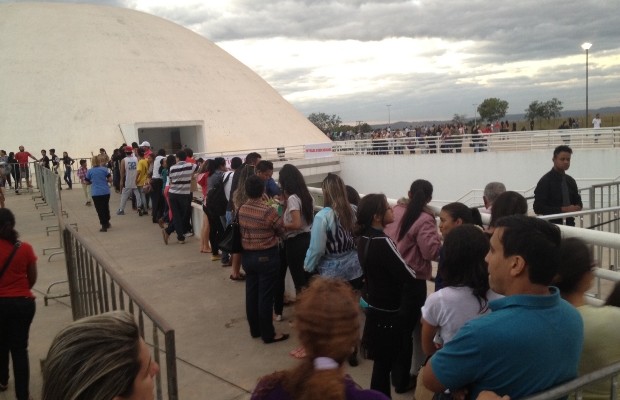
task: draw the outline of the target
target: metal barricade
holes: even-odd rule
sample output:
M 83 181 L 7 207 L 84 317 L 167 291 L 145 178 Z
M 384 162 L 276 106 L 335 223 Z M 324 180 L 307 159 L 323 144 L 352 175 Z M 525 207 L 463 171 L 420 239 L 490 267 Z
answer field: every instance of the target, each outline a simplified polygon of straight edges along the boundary
M 522 400 L 550 400 L 554 399 L 565 398 L 570 395 L 574 395 L 574 398 L 579 400 L 583 398 L 583 389 L 592 383 L 605 379 L 610 379 L 610 384 L 609 399 L 616 400 L 618 397 L 618 377 L 620 374 L 620 362 L 618 362 L 585 375 L 583 375 L 573 380 L 534 395 L 523 398 Z
M 178 396 L 175 339 L 175 331 L 110 265 L 104 256 L 77 234 L 76 230 L 71 225 L 64 225 L 63 230 L 63 238 L 69 284 L 72 311 L 74 320 L 115 310 L 124 310 L 134 315 L 137 321 L 140 333 L 146 342 L 152 345 L 154 350 L 154 359 L 160 366 L 160 370 L 156 376 L 155 385 L 157 399 L 177 400 Z M 162 353 L 165 358 L 165 362 L 161 362 Z M 165 391 L 168 397 L 163 397 Z

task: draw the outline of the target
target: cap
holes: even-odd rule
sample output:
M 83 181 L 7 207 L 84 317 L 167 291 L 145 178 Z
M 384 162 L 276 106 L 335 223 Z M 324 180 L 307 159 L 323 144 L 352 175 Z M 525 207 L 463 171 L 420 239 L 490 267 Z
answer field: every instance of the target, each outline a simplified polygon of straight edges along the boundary
M 133 148 L 130 146 L 126 146 L 124 150 L 126 154 L 127 153 L 131 153 L 133 152 Z
M 138 146 L 141 147 L 150 147 L 150 143 L 148 141 L 144 141 Z

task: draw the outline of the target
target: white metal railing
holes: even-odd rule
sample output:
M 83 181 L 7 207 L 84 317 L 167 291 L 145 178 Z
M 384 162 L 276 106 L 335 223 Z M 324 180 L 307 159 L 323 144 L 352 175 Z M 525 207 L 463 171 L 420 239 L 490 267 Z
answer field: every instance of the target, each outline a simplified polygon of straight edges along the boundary
M 194 153 L 194 159 L 202 158 L 205 159 L 217 157 L 230 158 L 237 156 L 244 160 L 247 154 L 251 152 L 258 152 L 261 156 L 263 160 L 268 160 L 273 162 L 280 161 L 285 161 L 297 159 L 305 159 L 305 145 L 296 145 L 294 146 L 266 147 L 262 148 L 243 149 L 231 151 Z
M 568 144 L 574 149 L 607 149 L 611 147 L 620 147 L 620 128 L 595 129 L 581 129 L 507 132 L 477 135 L 466 134 L 444 139 L 437 136 L 348 140 L 333 142 L 332 152 L 342 155 L 382 155 L 389 154 L 396 155 L 422 153 L 452 153 L 486 151 L 523 151 L 545 149 L 552 149 L 559 145 Z
M 549 400 L 563 398 L 573 394 L 575 399 L 583 399 L 583 389 L 592 383 L 605 379 L 609 379 L 610 389 L 608 398 L 614 400 L 618 399 L 618 376 L 620 373 L 620 362 L 618 362 L 587 374 L 581 376 L 575 379 L 547 390 L 524 398 L 523 400 Z

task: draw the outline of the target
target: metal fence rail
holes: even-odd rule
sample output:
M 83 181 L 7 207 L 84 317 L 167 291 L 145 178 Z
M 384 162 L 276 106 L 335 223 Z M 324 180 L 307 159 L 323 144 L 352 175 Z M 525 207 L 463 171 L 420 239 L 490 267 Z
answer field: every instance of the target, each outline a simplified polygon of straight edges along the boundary
M 610 379 L 610 384 L 609 399 L 616 400 L 618 397 L 618 377 L 620 374 L 620 362 L 618 362 L 585 375 L 583 375 L 571 381 L 554 387 L 550 389 L 531 396 L 526 397 L 521 400 L 550 400 L 554 399 L 565 398 L 570 395 L 574 395 L 574 398 L 580 400 L 583 398 L 583 391 L 590 384 L 605 379 Z
M 294 145 L 296 146 L 276 147 L 255 148 L 249 149 L 242 149 L 233 151 L 219 152 L 214 152 L 194 153 L 194 159 L 202 158 L 205 159 L 217 157 L 231 158 L 236 156 L 241 157 L 243 161 L 249 152 L 257 152 L 261 155 L 263 160 L 268 160 L 273 162 L 282 161 L 286 161 L 298 159 L 304 159 L 305 155 L 305 147 L 302 145 Z
M 154 359 L 160 366 L 160 370 L 156 377 L 155 387 L 157 399 L 178 400 L 178 394 L 175 339 L 175 331 L 110 265 L 102 254 L 78 235 L 77 231 L 71 225 L 63 225 L 63 239 L 70 293 L 71 305 L 74 320 L 88 316 L 95 315 L 114 310 L 126 310 L 135 316 L 142 337 L 154 347 Z M 160 361 L 162 357 L 166 358 L 164 362 Z
M 419 153 L 442 153 L 490 151 L 525 151 L 545 149 L 552 149 L 559 145 L 567 144 L 574 149 L 606 149 L 612 147 L 620 147 L 620 129 L 616 128 L 597 129 L 585 129 L 555 130 L 520 132 L 508 132 L 479 135 L 460 135 L 442 139 L 437 136 L 393 138 L 369 139 L 334 141 L 332 151 L 341 155 L 399 155 Z
M 580 238 L 591 245 L 593 256 L 602 268 L 617 271 L 620 264 L 620 206 L 606 208 L 582 211 L 571 213 L 539 216 L 540 219 L 548 220 L 560 218 L 564 220 L 569 217 L 575 218 L 576 228 L 561 226 L 564 235 L 569 236 L 575 236 Z

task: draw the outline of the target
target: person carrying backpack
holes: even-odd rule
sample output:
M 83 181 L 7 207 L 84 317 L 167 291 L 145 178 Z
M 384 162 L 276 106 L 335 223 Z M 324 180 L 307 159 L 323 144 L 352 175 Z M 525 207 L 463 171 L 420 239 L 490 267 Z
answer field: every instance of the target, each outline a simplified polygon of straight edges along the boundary
M 212 261 L 219 260 L 223 257 L 219 254 L 219 242 L 224 231 L 226 208 L 228 202 L 226 198 L 225 191 L 224 173 L 226 172 L 226 160 L 221 157 L 217 157 L 209 164 L 207 186 L 207 198 L 206 211 L 210 226 L 209 239 L 211 244 L 212 254 Z M 226 179 L 231 179 L 230 174 Z

